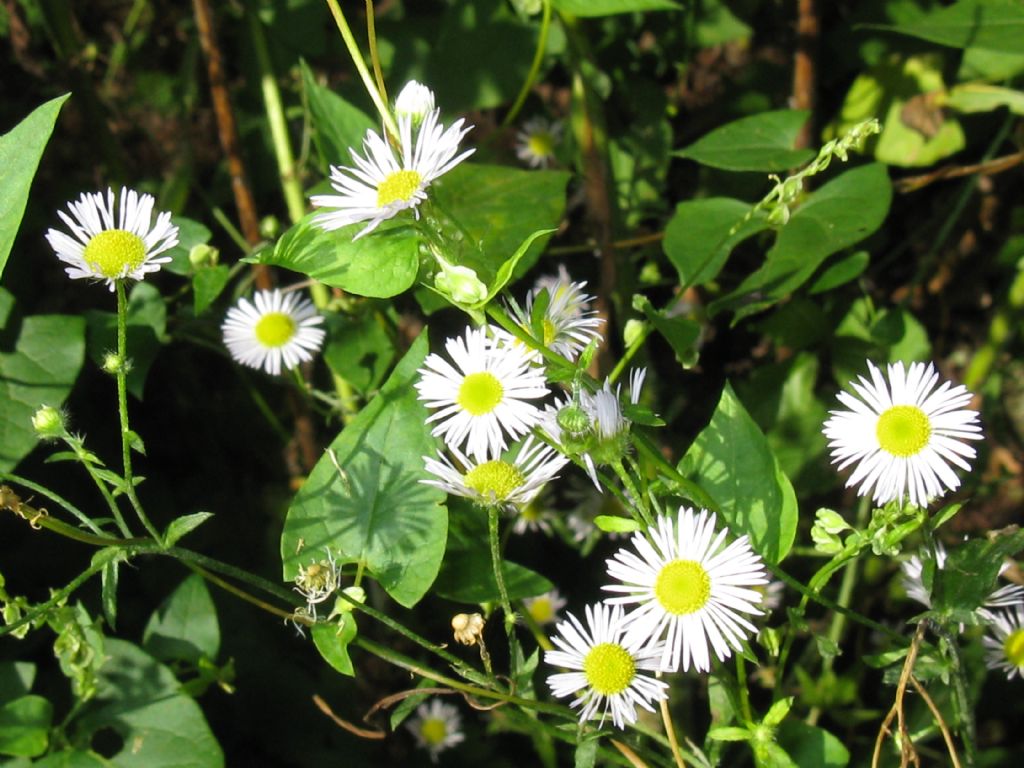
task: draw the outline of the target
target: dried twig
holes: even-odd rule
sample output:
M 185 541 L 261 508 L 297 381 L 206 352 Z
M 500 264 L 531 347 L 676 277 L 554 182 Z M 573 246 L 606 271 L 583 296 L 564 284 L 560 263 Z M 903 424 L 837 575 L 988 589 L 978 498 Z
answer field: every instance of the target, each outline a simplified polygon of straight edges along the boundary
M 1024 163 L 1024 151 L 975 164 L 963 166 L 947 165 L 926 174 L 903 178 L 894 182 L 894 189 L 901 194 L 916 191 L 932 183 L 943 180 L 973 175 L 990 175 L 1006 171 Z
M 374 740 L 382 740 L 386 738 L 386 732 L 378 729 L 370 730 L 361 728 L 337 716 L 326 702 L 318 695 L 314 694 L 313 701 L 316 706 L 337 725 L 347 731 L 359 737 Z
M 820 27 L 814 0 L 798 0 L 796 30 L 797 38 L 794 65 L 791 105 L 793 109 L 813 110 L 815 105 L 815 90 L 816 86 L 815 61 Z M 813 133 L 813 120 L 804 125 L 797 137 L 795 147 L 800 148 L 810 147 Z
M 939 727 L 944 739 L 951 761 L 953 768 L 961 768 L 961 764 L 958 757 L 952 737 L 951 733 L 941 713 L 930 696 L 924 688 L 916 679 L 913 675 L 910 675 L 910 682 L 916 690 L 922 697 L 929 708 Z
M 916 658 L 924 632 L 924 622 L 918 625 L 913 637 L 899 680 L 893 705 L 880 727 L 876 741 L 872 761 L 872 768 L 877 768 L 880 759 L 882 745 L 885 735 L 890 734 L 889 727 L 895 717 L 897 721 L 897 726 L 900 739 L 901 761 L 901 768 L 906 768 L 911 761 L 916 766 L 920 767 L 920 760 L 909 736 L 906 726 L 903 703 L 907 685 L 911 677 Z

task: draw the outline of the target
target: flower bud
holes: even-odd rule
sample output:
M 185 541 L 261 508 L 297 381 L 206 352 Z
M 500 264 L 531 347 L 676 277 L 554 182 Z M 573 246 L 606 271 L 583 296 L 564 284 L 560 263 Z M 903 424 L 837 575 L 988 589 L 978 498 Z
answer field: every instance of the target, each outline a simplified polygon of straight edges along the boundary
M 453 265 L 441 261 L 441 271 L 435 277 L 435 288 L 443 294 L 449 297 L 457 304 L 474 305 L 481 303 L 487 298 L 488 292 L 487 286 L 479 280 L 475 271 L 467 267 Z
M 418 125 L 428 113 L 434 110 L 435 106 L 434 94 L 430 89 L 414 80 L 405 85 L 397 97 L 395 104 L 395 113 L 398 118 L 409 117 L 414 125 Z
M 55 439 L 60 437 L 66 432 L 65 415 L 58 409 L 51 406 L 41 406 L 32 417 L 32 425 L 38 437 L 45 439 Z
M 189 254 L 189 262 L 193 268 L 198 269 L 205 267 L 209 267 L 216 266 L 219 260 L 219 250 L 215 247 L 204 244 L 197 244 L 190 249 Z

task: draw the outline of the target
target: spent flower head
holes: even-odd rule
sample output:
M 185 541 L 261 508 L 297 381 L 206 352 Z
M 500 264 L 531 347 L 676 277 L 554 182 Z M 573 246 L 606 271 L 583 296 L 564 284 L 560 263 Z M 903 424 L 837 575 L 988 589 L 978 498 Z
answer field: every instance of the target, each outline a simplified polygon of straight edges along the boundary
M 252 368 L 261 368 L 273 375 L 280 373 L 282 366 L 288 370 L 303 362 L 310 360 L 323 344 L 326 332 L 318 327 L 324 320 L 312 303 L 295 292 L 285 293 L 278 289 L 270 291 L 258 291 L 251 302 L 243 297 L 228 312 L 222 325 L 223 339 L 235 361 Z
M 55 229 L 48 230 L 46 238 L 59 259 L 67 265 L 65 272 L 72 279 L 86 278 L 106 281 L 111 291 L 119 280 L 142 280 L 146 274 L 155 272 L 172 259 L 159 255 L 178 244 L 178 228 L 172 224 L 170 212 L 160 212 L 153 222 L 154 200 L 153 196 L 123 187 L 116 201 L 112 188 L 105 192 L 83 193 L 77 201 L 68 203 L 69 215 L 61 211 L 57 212 L 72 234 Z

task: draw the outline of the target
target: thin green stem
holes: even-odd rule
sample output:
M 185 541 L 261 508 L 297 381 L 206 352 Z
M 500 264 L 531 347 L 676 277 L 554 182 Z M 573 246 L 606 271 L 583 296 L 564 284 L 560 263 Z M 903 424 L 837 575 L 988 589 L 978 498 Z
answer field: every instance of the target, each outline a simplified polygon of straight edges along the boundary
M 382 72 L 375 29 L 375 16 L 373 0 L 365 0 L 366 15 L 367 21 L 367 34 L 372 66 L 377 88 L 381 96 L 386 103 L 388 100 L 387 92 Z
M 92 563 L 87 569 L 61 589 L 53 593 L 52 597 L 44 603 L 40 604 L 15 621 L 0 627 L 0 638 L 35 620 L 62 603 L 81 586 L 92 577 L 101 571 L 106 563 Z
M 299 221 L 305 213 L 305 200 L 301 184 L 297 173 L 280 92 L 267 45 L 262 23 L 250 3 L 246 10 L 250 25 L 250 35 L 259 68 L 261 89 L 281 186 L 290 219 L 294 223 Z
M 644 433 L 634 430 L 632 434 L 633 443 L 639 453 L 658 468 L 662 475 L 676 484 L 683 493 L 698 505 L 706 509 L 715 510 L 717 506 L 714 501 L 698 484 L 681 474 L 663 455 Z
M 71 447 L 79 461 L 93 481 L 110 510 L 118 528 L 124 537 L 129 537 L 133 535 L 125 521 L 116 500 L 107 484 L 99 475 L 94 464 L 86 454 L 84 443 L 81 439 L 72 437 L 68 435 L 65 439 L 66 444 Z
M 552 14 L 552 7 L 551 0 L 543 0 L 543 7 L 541 23 L 536 49 L 529 72 L 515 101 L 505 116 L 502 122 L 503 127 L 510 126 L 517 116 L 534 85 L 544 58 L 549 33 Z
M 491 506 L 488 511 L 488 526 L 490 550 L 494 574 L 498 589 L 502 606 L 505 616 L 505 624 L 507 632 L 511 638 L 515 619 L 515 615 L 512 609 L 505 583 L 500 546 L 499 531 L 499 507 Z
M 96 534 L 102 535 L 102 530 L 83 512 L 74 505 L 62 497 L 46 488 L 34 482 L 15 474 L 9 473 L 0 473 L 0 479 L 15 483 L 34 492 L 46 497 L 66 510 Z
M 738 654 L 735 657 L 735 665 L 738 694 L 741 714 L 747 724 L 753 724 L 753 713 L 750 702 L 747 681 L 747 675 L 745 665 L 745 660 L 742 655 Z
M 618 460 L 610 465 L 613 469 L 629 495 L 631 503 L 629 506 L 636 510 L 639 514 L 640 519 L 636 521 L 647 527 L 653 527 L 653 521 L 649 511 L 646 497 L 641 494 L 638 489 L 632 478 L 626 470 L 621 460 Z
M 397 141 L 399 136 L 398 128 L 394 118 L 381 92 L 376 86 L 361 53 L 337 0 L 326 0 L 330 10 L 355 67 L 389 134 Z
M 156 542 L 162 546 L 163 542 L 160 534 L 147 517 L 136 494 L 132 469 L 131 455 L 133 434 L 129 425 L 127 402 L 127 371 L 128 367 L 127 346 L 127 302 L 123 280 L 115 281 L 117 298 L 117 350 L 118 362 L 116 374 L 118 405 L 120 425 L 125 492 L 140 521 Z

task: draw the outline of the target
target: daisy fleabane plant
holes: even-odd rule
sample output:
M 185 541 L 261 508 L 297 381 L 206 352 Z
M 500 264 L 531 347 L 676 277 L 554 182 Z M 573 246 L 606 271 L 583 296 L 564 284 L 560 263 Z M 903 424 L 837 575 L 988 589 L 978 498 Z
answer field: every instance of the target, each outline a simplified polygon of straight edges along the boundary
M 330 184 L 338 194 L 314 195 L 310 200 L 315 207 L 333 209 L 315 217 L 314 222 L 324 230 L 331 231 L 360 222 L 369 222 L 353 239 L 359 239 L 402 211 L 412 209 L 418 218 L 418 206 L 427 198 L 426 191 L 431 183 L 460 163 L 476 150 L 470 149 L 458 154 L 459 143 L 473 126 L 463 127 L 464 120 L 460 118 L 446 129 L 440 122 L 440 109 L 432 108 L 417 121 L 413 109 L 427 107 L 434 96 L 426 89 L 429 98 L 421 91 L 410 92 L 408 108 L 400 109 L 397 117 L 398 131 L 398 155 L 384 136 L 368 129 L 363 142 L 364 157 L 350 149 L 354 167 L 331 166 Z
M 522 129 L 516 133 L 516 154 L 518 159 L 533 168 L 546 168 L 556 160 L 555 149 L 560 141 L 563 128 L 562 123 L 558 121 L 551 121 L 541 116 L 535 116 L 523 124 Z
M 464 741 L 465 736 L 461 728 L 461 717 L 456 707 L 435 698 L 428 703 L 421 704 L 417 709 L 416 716 L 410 719 L 406 726 L 414 736 L 418 746 L 428 751 L 432 762 L 437 763 L 440 753 Z
M 432 431 L 433 436 L 441 436 L 450 449 L 460 449 L 466 444 L 466 454 L 483 463 L 507 448 L 505 434 L 515 439 L 527 434 L 540 420 L 540 412 L 532 401 L 546 396 L 548 392 L 543 373 L 531 365 L 527 350 L 518 345 L 506 344 L 494 338 L 485 327 L 477 329 L 468 328 L 464 336 L 449 338 L 444 346 L 452 363 L 434 352 L 427 357 L 416 385 L 420 399 L 435 412 L 428 418 L 427 423 L 437 422 Z
M 258 291 L 251 302 L 243 297 L 228 312 L 222 326 L 224 342 L 235 361 L 252 368 L 261 369 L 272 375 L 280 374 L 282 367 L 289 369 L 311 359 L 324 343 L 325 331 L 317 327 L 324 321 L 311 302 L 294 292 L 285 293 L 278 289 L 270 291 Z
M 155 199 L 151 196 L 123 187 L 117 199 L 110 187 L 105 192 L 83 193 L 77 201 L 68 203 L 69 215 L 60 210 L 58 214 L 72 234 L 55 229 L 48 230 L 46 238 L 60 260 L 67 265 L 66 272 L 71 279 L 87 278 L 106 281 L 111 291 L 119 280 L 143 280 L 146 274 L 155 272 L 172 259 L 159 255 L 178 244 L 178 228 L 172 224 L 170 212 L 160 212 L 153 221 Z
M 871 493 L 874 501 L 881 505 L 908 497 L 911 504 L 924 508 L 929 501 L 959 487 L 960 481 L 950 464 L 969 471 L 968 459 L 975 458 L 975 449 L 963 441 L 982 439 L 977 412 L 966 408 L 973 396 L 963 385 L 953 386 L 948 380 L 937 387 L 939 377 L 932 364 L 913 363 L 907 371 L 901 361 L 888 365 L 887 377 L 868 360 L 871 382 L 861 377 L 850 384 L 856 393 L 840 392 L 837 399 L 850 410 L 832 411 L 822 430 L 829 441 L 833 462 L 841 470 L 855 463 L 855 470 L 846 483 L 847 487 L 858 485 L 858 496 Z
M 756 588 L 769 582 L 763 561 L 752 549 L 745 535 L 726 545 L 727 529 L 715 531 L 716 515 L 707 511 L 681 507 L 675 520 L 670 516 L 661 516 L 653 529 L 635 533 L 631 541 L 633 551 L 621 548 L 607 563 L 608 575 L 622 583 L 603 586 L 605 590 L 620 595 L 604 599 L 607 604 L 638 606 L 626 616 L 626 639 L 632 641 L 664 642 L 660 665 L 662 671 L 688 670 L 691 666 L 704 673 L 711 669 L 710 648 L 721 661 L 740 649 L 743 638 L 756 632 L 756 628 L 744 615 L 762 615 L 763 594 Z
M 556 635 L 550 639 L 557 649 L 546 651 L 544 657 L 546 663 L 574 671 L 549 675 L 548 684 L 556 697 L 576 696 L 569 706 L 580 709 L 580 721 L 585 722 L 599 714 L 602 724 L 610 712 L 614 726 L 621 729 L 636 722 L 638 705 L 651 712 L 655 712 L 654 705 L 668 697 L 668 684 L 640 671 L 657 671 L 661 648 L 657 645 L 650 646 L 639 640 L 625 638 L 622 607 L 598 604 L 585 607 L 586 627 L 572 614 L 556 626 Z
M 601 340 L 600 328 L 603 322 L 596 312 L 590 309 L 590 302 L 593 298 L 585 293 L 586 282 L 572 282 L 563 271 L 557 279 L 536 286 L 527 294 L 523 308 L 513 301 L 509 305 L 509 310 L 518 325 L 532 334 L 532 317 L 535 303 L 539 295 L 546 292 L 548 296 L 548 303 L 541 319 L 543 334 L 542 343 L 546 348 L 573 362 L 592 340 Z
M 994 612 L 989 617 L 991 622 L 990 633 L 981 639 L 985 650 L 985 663 L 989 669 L 1005 671 L 1008 680 L 1016 676 L 1024 678 L 1024 606 L 1017 606 L 1015 610 Z

